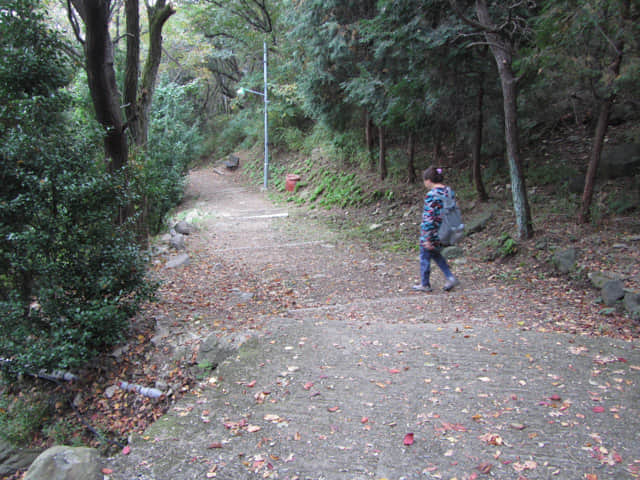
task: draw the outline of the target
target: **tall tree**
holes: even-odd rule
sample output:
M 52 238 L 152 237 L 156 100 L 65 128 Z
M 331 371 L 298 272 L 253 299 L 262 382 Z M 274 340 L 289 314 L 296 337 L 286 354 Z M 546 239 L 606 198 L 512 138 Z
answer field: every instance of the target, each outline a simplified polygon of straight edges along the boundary
M 532 13 L 522 1 L 507 2 L 506 7 L 503 2 L 492 2 L 496 8 L 491 11 L 486 0 L 475 0 L 475 6 L 477 21 L 467 17 L 455 0 L 450 0 L 454 9 L 465 22 L 482 33 L 494 57 L 498 70 L 503 94 L 504 126 L 507 155 L 510 173 L 512 196 L 519 237 L 523 239 L 531 238 L 533 231 L 532 222 L 520 152 L 517 109 L 518 81 L 513 65 L 519 44 L 529 33 L 528 18 Z M 500 18 L 494 16 L 502 14 Z
M 595 127 L 581 202 L 577 218 L 580 223 L 588 221 L 596 176 L 612 110 L 617 102 L 638 102 L 640 87 L 640 78 L 637 73 L 640 62 L 640 45 L 637 41 L 640 36 L 640 5 L 629 0 L 594 0 L 577 2 L 565 0 L 561 1 L 546 1 L 536 23 L 536 48 L 531 55 L 538 61 L 533 66 L 544 74 L 538 88 L 549 97 L 551 88 L 571 101 L 571 105 L 565 100 L 565 111 L 573 114 L 578 122 L 587 117 L 586 112 L 597 111 Z M 560 96 L 555 103 L 564 104 Z M 561 110 L 557 115 L 564 115 Z
M 114 48 L 109 29 L 112 12 L 112 0 L 68 0 L 69 17 L 77 37 L 84 47 L 86 67 L 89 87 L 97 120 L 104 127 L 105 133 L 104 142 L 106 155 L 109 159 L 108 168 L 110 172 L 117 172 L 127 163 L 128 155 L 128 145 L 125 131 L 126 125 L 120 110 L 121 100 L 116 80 L 116 74 L 114 66 Z M 79 23 L 73 10 L 72 5 L 85 26 L 83 39 Z
M 139 77 L 140 28 L 138 0 L 126 0 L 125 6 L 127 49 L 124 94 L 126 122 L 122 115 L 120 106 L 122 103 L 116 80 L 116 72 L 114 62 L 114 46 L 110 33 L 110 27 L 116 3 L 111 0 L 68 0 L 68 11 L 70 20 L 77 38 L 83 43 L 90 90 L 97 118 L 105 130 L 105 147 L 107 155 L 111 160 L 109 167 L 110 171 L 116 171 L 126 165 L 128 157 L 128 143 L 125 129 L 131 128 L 132 137 L 137 145 L 145 146 L 147 139 L 150 108 L 162 54 L 162 31 L 167 19 L 176 12 L 168 1 L 145 2 L 149 24 L 149 47 L 141 81 Z M 76 15 L 76 11 L 84 25 L 84 39 Z
M 166 22 L 175 12 L 174 8 L 166 0 L 146 1 L 145 5 L 147 13 L 149 37 L 148 52 L 140 81 L 138 81 L 139 64 L 140 36 L 138 0 L 126 0 L 127 34 L 127 65 L 125 81 L 125 91 L 128 97 L 124 99 L 127 106 L 127 118 L 133 139 L 136 145 L 144 147 L 147 143 L 148 135 L 150 111 L 152 100 L 156 85 L 159 68 L 162 57 L 162 31 Z
M 346 2 L 339 0 L 314 0 L 307 2 L 291 2 L 288 21 L 291 27 L 289 38 L 295 46 L 293 57 L 298 67 L 299 75 L 298 82 L 303 93 L 305 111 L 311 117 L 337 130 L 344 130 L 358 123 L 366 122 L 362 107 L 348 97 L 345 82 L 358 77 L 370 54 L 366 44 L 359 37 L 359 21 L 375 16 L 377 9 L 375 0 L 360 0 L 353 2 Z M 365 107 L 365 113 L 369 114 L 372 122 L 377 126 L 381 126 L 380 119 L 372 112 L 368 112 Z M 369 91 L 374 87 L 369 86 Z

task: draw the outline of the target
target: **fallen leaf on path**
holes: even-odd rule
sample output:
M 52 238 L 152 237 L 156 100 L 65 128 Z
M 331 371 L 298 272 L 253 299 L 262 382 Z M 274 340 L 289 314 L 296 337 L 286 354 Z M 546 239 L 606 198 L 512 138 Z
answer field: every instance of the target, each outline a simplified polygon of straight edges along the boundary
M 108 468 L 104 468 L 100 471 L 105 475 L 109 475 L 113 473 L 113 470 Z
M 129 454 L 131 450 L 129 446 L 125 446 L 122 450 L 122 454 L 124 455 L 128 455 Z
M 484 441 L 490 445 L 499 446 L 503 445 L 503 440 L 500 435 L 492 433 L 487 433 L 479 437 L 480 440 Z
M 514 469 L 518 472 L 522 472 L 526 470 L 533 470 L 537 468 L 537 464 L 535 461 L 529 460 L 523 463 L 517 462 L 512 465 Z
M 404 438 L 403 440 L 403 444 L 408 446 L 413 444 L 414 442 L 414 434 L 412 433 L 407 433 Z

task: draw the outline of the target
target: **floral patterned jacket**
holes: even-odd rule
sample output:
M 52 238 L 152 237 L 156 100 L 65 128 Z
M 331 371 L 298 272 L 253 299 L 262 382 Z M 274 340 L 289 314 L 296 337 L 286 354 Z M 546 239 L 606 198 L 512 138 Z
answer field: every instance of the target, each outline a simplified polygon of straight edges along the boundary
M 425 194 L 420 236 L 420 245 L 424 247 L 428 240 L 434 248 L 439 248 L 442 246 L 438 236 L 438 231 L 442 221 L 441 211 L 443 207 L 443 202 L 440 197 L 443 196 L 455 198 L 455 193 L 450 187 L 436 187 Z

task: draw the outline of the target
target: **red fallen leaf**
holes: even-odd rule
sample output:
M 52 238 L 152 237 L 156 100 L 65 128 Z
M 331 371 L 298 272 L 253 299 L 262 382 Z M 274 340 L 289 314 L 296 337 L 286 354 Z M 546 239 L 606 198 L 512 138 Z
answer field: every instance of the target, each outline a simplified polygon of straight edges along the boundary
M 389 373 L 396 374 L 400 373 L 402 371 L 398 369 L 388 369 Z
M 605 408 L 601 406 L 596 406 L 592 409 L 594 413 L 603 413 L 605 410 Z
M 329 406 L 328 411 L 333 413 L 338 411 L 339 409 L 339 407 L 337 406 L 333 406 L 335 407 L 330 407 Z
M 365 424 L 366 423 L 367 423 L 369 419 L 367 418 L 369 417 L 362 417 L 361 419 L 361 423 Z
M 314 383 L 312 382 L 309 382 L 305 383 L 305 384 L 303 388 L 306 390 L 310 390 L 314 385 Z
M 414 442 L 414 434 L 412 433 L 407 433 L 404 438 L 403 443 L 403 444 L 408 446 L 413 444 Z
M 256 380 L 254 380 L 252 381 L 245 385 L 248 386 L 246 387 L 253 388 L 256 384 Z
M 625 358 L 621 357 L 620 358 L 619 356 L 618 361 L 623 363 L 627 363 L 627 360 Z
M 548 398 L 552 401 L 561 401 L 561 397 L 559 395 L 555 394 Z
M 598 476 L 595 474 L 585 474 L 585 480 L 598 480 Z
M 482 474 L 487 475 L 489 474 L 493 466 L 491 463 L 486 462 L 482 462 L 481 464 L 476 467 Z
M 223 447 L 222 443 L 218 442 L 213 442 L 215 443 L 212 443 L 206 448 L 211 449 L 218 449 Z
M 622 458 L 619 453 L 618 453 L 614 451 L 612 454 L 612 456 L 613 460 L 617 463 L 621 463 L 623 461 Z
M 124 455 L 128 455 L 129 454 L 131 450 L 129 446 L 125 446 L 122 450 L 122 454 Z
M 113 470 L 108 468 L 104 468 L 100 471 L 105 475 L 109 475 L 113 473 Z

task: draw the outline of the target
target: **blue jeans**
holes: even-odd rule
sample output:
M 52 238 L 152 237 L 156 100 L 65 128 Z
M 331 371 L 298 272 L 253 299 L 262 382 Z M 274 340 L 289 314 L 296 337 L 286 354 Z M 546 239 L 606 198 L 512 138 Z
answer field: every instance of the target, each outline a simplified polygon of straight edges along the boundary
M 445 258 L 441 254 L 440 249 L 429 250 L 421 246 L 420 249 L 420 256 L 421 284 L 426 287 L 430 285 L 430 264 L 432 259 L 442 271 L 447 280 L 452 280 L 454 277 L 449 267 Z

